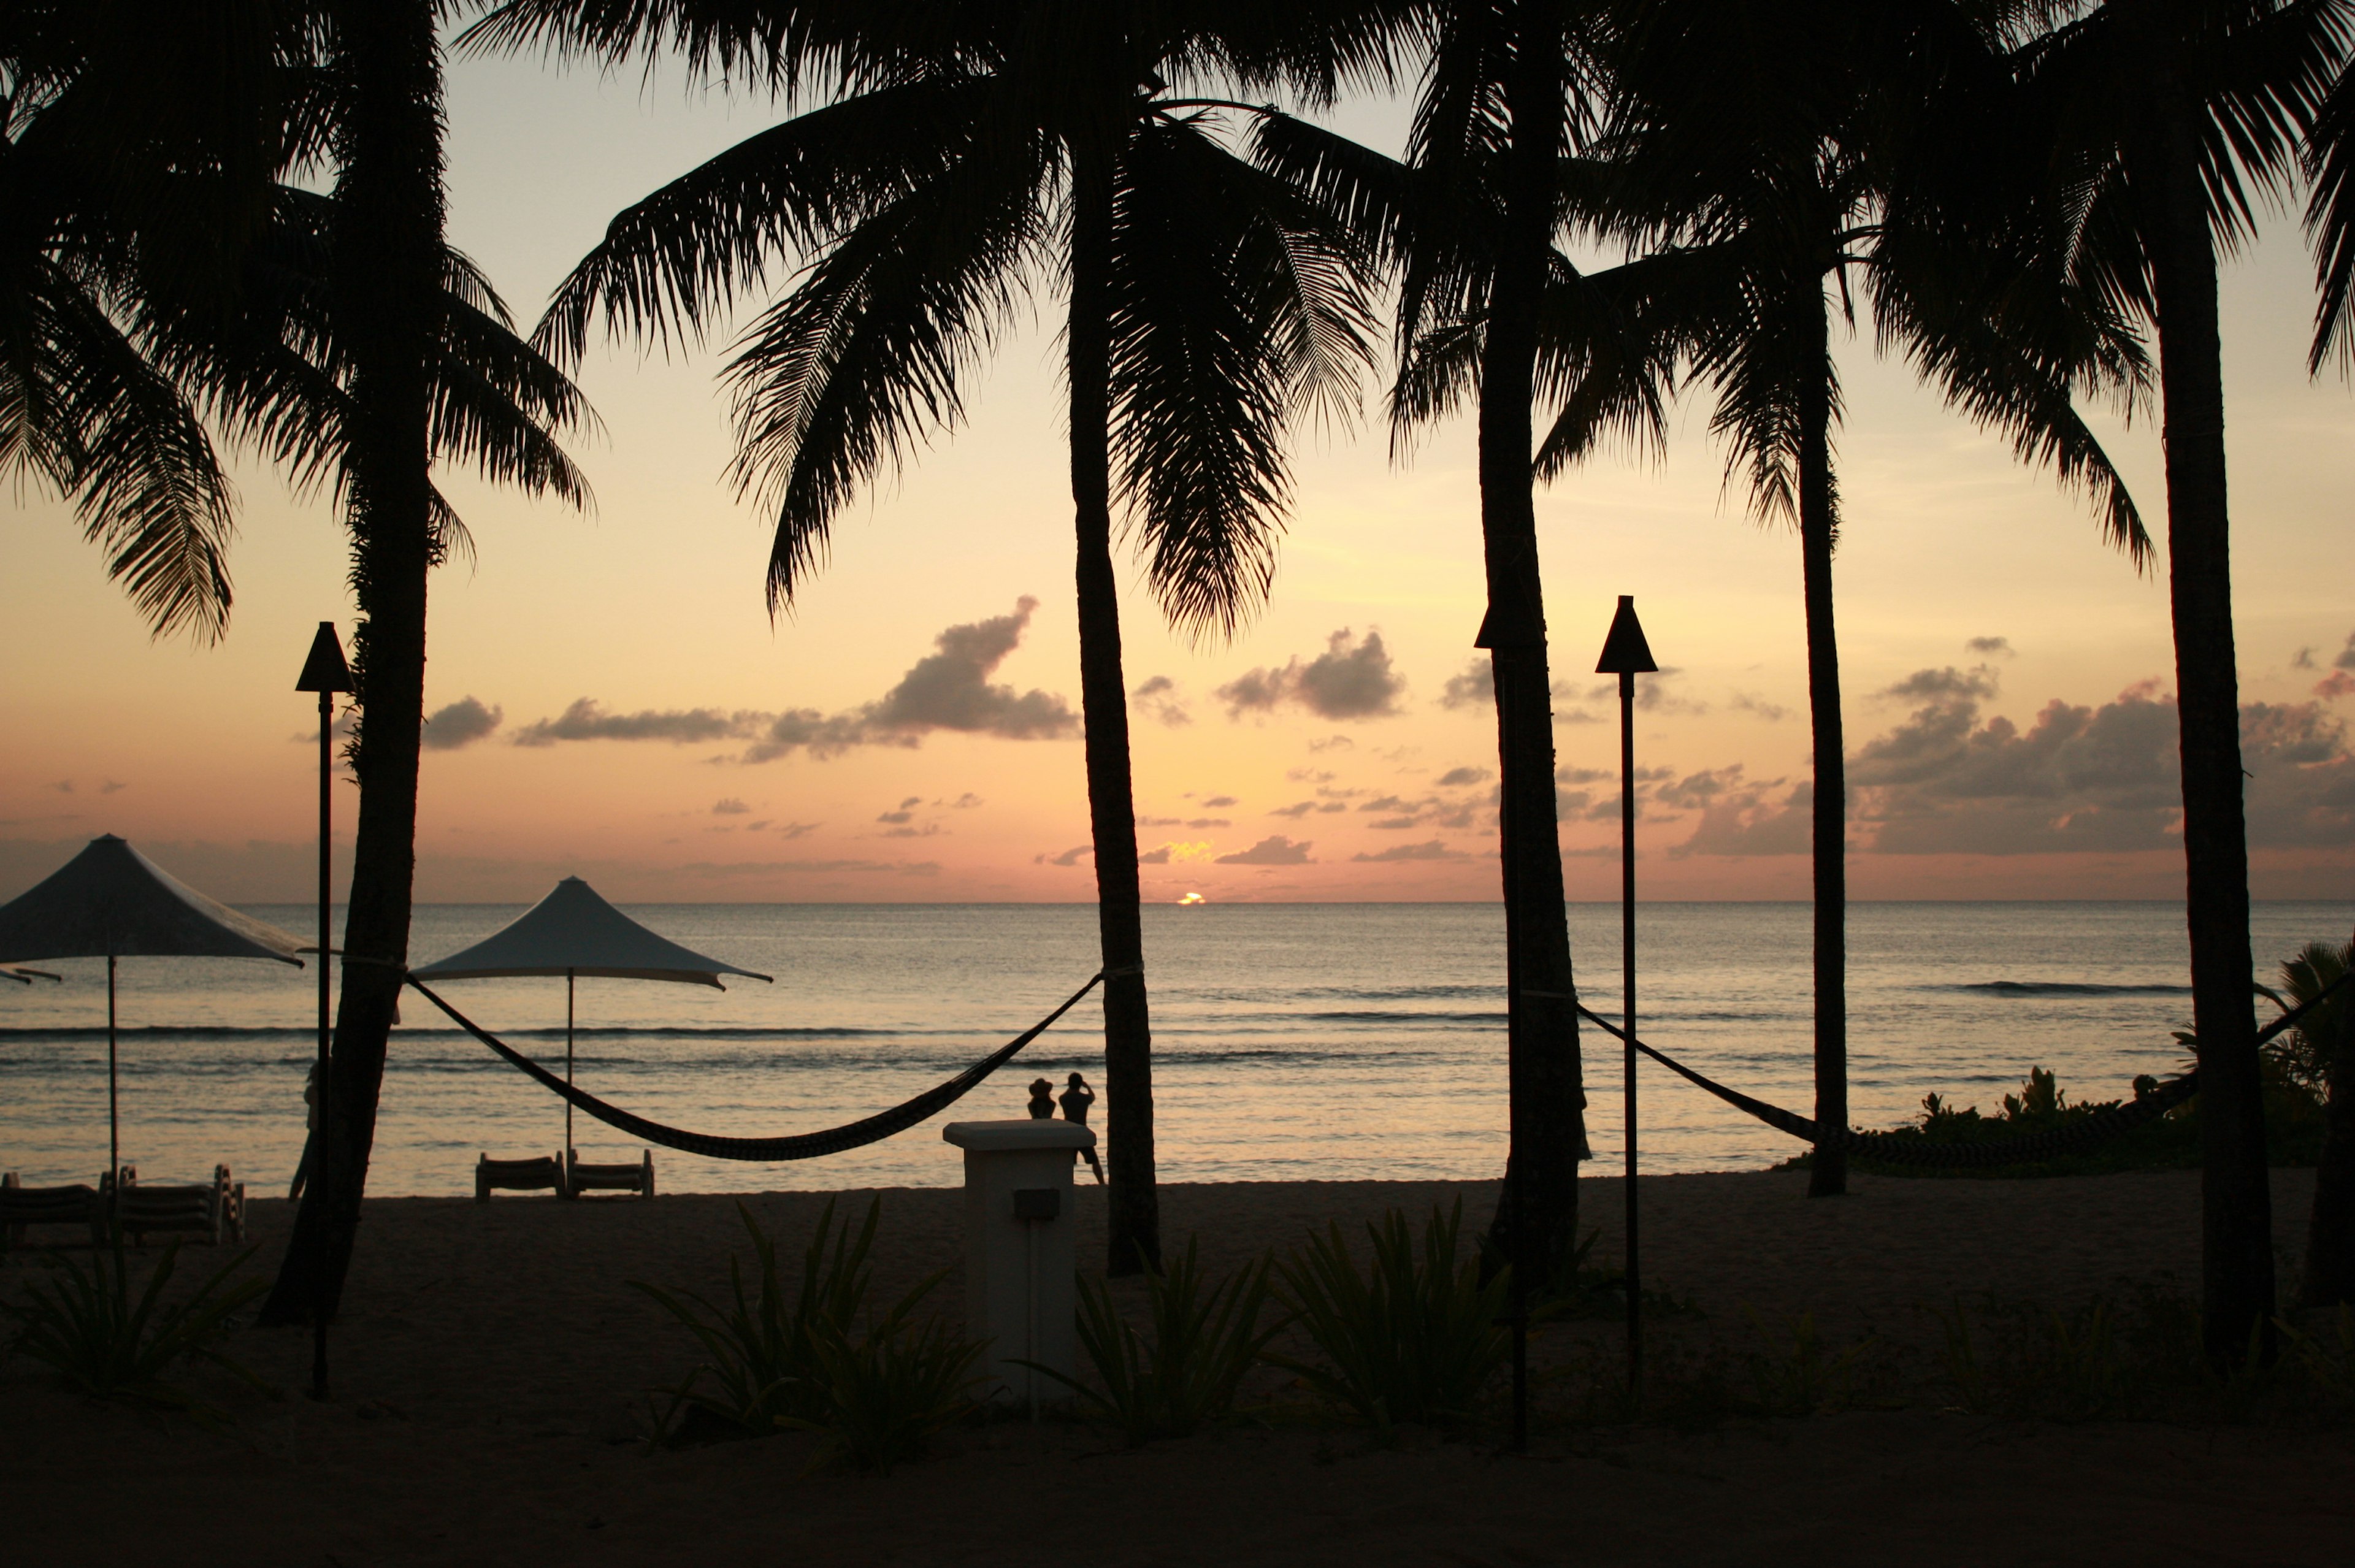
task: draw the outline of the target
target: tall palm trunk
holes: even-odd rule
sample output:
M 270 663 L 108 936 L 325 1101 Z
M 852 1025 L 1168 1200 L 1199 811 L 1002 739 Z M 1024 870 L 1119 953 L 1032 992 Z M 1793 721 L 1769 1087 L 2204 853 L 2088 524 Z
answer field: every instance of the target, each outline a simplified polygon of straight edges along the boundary
M 2209 1356 L 2228 1362 L 2247 1354 L 2255 1333 L 2261 1356 L 2271 1359 L 2275 1294 L 2260 1068 L 2256 1046 L 2230 553 L 2217 272 L 2194 116 L 2170 75 L 2157 83 L 2158 130 L 2143 160 L 2160 207 L 2152 256 L 2159 344 L 2169 522 L 2169 589 L 2175 643 L 2193 1013 L 2200 1072 L 2203 1244 L 2203 1332 Z
M 1584 1098 L 1559 839 L 1548 646 L 1533 508 L 1532 400 L 1540 308 L 1551 245 L 1564 86 L 1562 8 L 1557 0 L 1533 0 L 1520 7 L 1520 37 L 1507 93 L 1514 133 L 1508 165 L 1507 234 L 1495 272 L 1482 353 L 1478 463 L 1488 608 L 1478 643 L 1492 652 L 1500 771 L 1500 859 L 1506 918 L 1510 1138 L 1505 1188 L 1495 1227 L 1500 1250 L 1529 1276 L 1548 1278 L 1575 1252 L 1578 1211 L 1577 1165 L 1585 1150 Z
M 410 914 L 425 654 L 427 577 L 434 554 L 430 517 L 428 365 L 443 240 L 440 57 L 432 6 L 419 0 L 348 0 L 336 8 L 337 68 L 348 96 L 340 137 L 333 270 L 336 318 L 354 365 L 346 445 L 348 519 L 354 534 L 353 580 L 361 617 L 356 669 L 363 721 L 355 763 L 361 788 L 337 1026 L 318 1119 L 316 1157 L 287 1252 L 262 1320 L 288 1324 L 334 1313 L 350 1262 L 369 1161 L 386 1051 L 405 966 Z
M 1077 588 L 1085 753 L 1097 886 L 1103 986 L 1110 1274 L 1117 1277 L 1160 1267 L 1160 1249 L 1155 1163 L 1150 1023 L 1141 936 L 1141 900 L 1117 585 L 1111 550 L 1109 316 L 1114 164 L 1106 137 L 1083 132 L 1072 138 L 1071 302 L 1067 332 L 1071 482 L 1077 537 Z
M 1831 391 L 1828 312 L 1819 275 L 1809 273 L 1795 304 L 1808 338 L 1808 373 L 1799 392 L 1798 495 L 1813 752 L 1812 837 L 1815 1113 L 1819 1136 L 1811 1165 L 1809 1196 L 1837 1196 L 1846 1192 L 1846 1150 L 1824 1136 L 1844 1132 L 1849 1126 L 1845 1006 L 1845 785 L 1844 744 L 1832 575 L 1838 524 L 1829 445 Z

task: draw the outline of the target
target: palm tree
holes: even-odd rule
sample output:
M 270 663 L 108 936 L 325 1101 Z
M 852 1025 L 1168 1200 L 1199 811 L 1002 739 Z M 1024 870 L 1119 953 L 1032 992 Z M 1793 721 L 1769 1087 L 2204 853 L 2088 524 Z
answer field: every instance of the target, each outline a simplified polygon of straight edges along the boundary
M 1588 278 L 1558 248 L 1573 131 L 1585 117 L 1595 62 L 1572 25 L 1572 8 L 1547 0 L 1434 6 L 1431 45 L 1406 161 L 1392 160 L 1308 122 L 1271 112 L 1258 129 L 1257 157 L 1316 200 L 1341 213 L 1401 280 L 1396 336 L 1400 371 L 1390 398 L 1396 451 L 1414 426 L 1444 416 L 1476 394 L 1487 613 L 1476 645 L 1490 651 L 1500 759 L 1500 856 L 1505 909 L 1511 1145 L 1492 1241 L 1530 1277 L 1551 1277 L 1577 1247 L 1577 1163 L 1586 1156 L 1582 1071 L 1559 841 L 1548 645 L 1532 493 L 1604 430 L 1658 442 L 1671 351 L 1636 319 L 1641 265 Z M 1559 400 L 1574 382 L 1582 393 L 1531 462 L 1534 403 Z
M 1148 1008 L 1113 538 L 1116 508 L 1138 536 L 1155 594 L 1178 627 L 1196 636 L 1228 635 L 1270 587 L 1287 484 L 1280 435 L 1295 411 L 1345 400 L 1364 357 L 1365 306 L 1346 240 L 1309 204 L 1228 150 L 1208 117 L 1219 106 L 1170 85 L 1215 78 L 1328 95 L 1342 75 L 1380 67 L 1388 30 L 1380 10 L 1071 0 L 886 11 L 851 3 L 754 5 L 513 0 L 467 35 L 493 48 L 537 45 L 616 60 L 668 44 L 697 70 L 741 70 L 767 80 L 789 106 L 807 93 L 831 100 L 759 133 L 628 208 L 557 293 L 539 338 L 560 357 L 578 357 L 596 316 L 615 331 L 701 336 L 785 257 L 805 270 L 746 330 L 726 371 L 736 393 L 735 484 L 777 518 L 767 583 L 771 611 L 788 604 L 821 558 L 840 506 L 927 433 L 961 419 L 961 384 L 1026 297 L 1045 287 L 1068 291 L 1065 344 L 1086 760 L 1104 983 L 1111 1272 L 1159 1265 Z
M 184 389 L 156 366 L 129 317 L 148 282 L 176 271 L 185 285 L 218 288 L 268 208 L 282 119 L 267 95 L 230 102 L 204 90 L 225 77 L 275 80 L 268 9 L 231 0 L 91 0 L 84 5 L 13 5 L 0 23 L 0 475 L 36 482 L 74 504 L 85 528 L 157 635 L 183 630 L 208 643 L 222 635 L 232 599 L 225 556 L 233 529 L 232 492 L 199 413 Z
M 2110 539 L 2140 560 L 2148 548 L 2129 496 L 2071 404 L 2072 383 L 2131 384 L 2138 365 L 2096 300 L 2033 293 L 2013 279 L 2019 248 L 1986 182 L 1955 149 L 1955 136 L 2000 136 L 2000 58 L 1965 7 L 1939 0 L 1881 5 L 1825 0 L 1767 11 L 1737 0 L 1655 0 L 1628 5 L 1611 46 L 1616 108 L 1601 142 L 1611 160 L 1592 210 L 1603 229 L 1659 251 L 1645 313 L 1717 394 L 1711 430 L 1728 444 L 1729 474 L 1745 468 L 1754 512 L 1796 522 L 1800 539 L 1813 750 L 1812 785 L 1816 1122 L 1829 1134 L 1848 1127 L 1845 965 L 1845 765 L 1832 571 L 1841 515 L 1832 450 L 1841 396 L 1831 336 L 1834 309 L 1852 323 L 1858 282 L 1870 292 L 1884 346 L 1901 348 L 1963 409 L 2096 493 Z M 1810 1196 L 1846 1190 L 1845 1151 L 1828 1138 L 1814 1150 Z
M 2297 1306 L 2309 1309 L 2355 1302 L 2355 996 L 2342 987 L 2288 1033 L 2283 1053 L 2292 1076 L 2321 1093 L 2325 1104 L 2325 1124 Z M 2263 992 L 2285 1009 L 2315 1001 L 2355 966 L 2355 939 L 2340 946 L 2313 942 L 2281 965 L 2280 990 Z
M 2351 16 L 2345 0 L 2120 0 L 2069 13 L 2058 27 L 2023 40 L 2017 58 L 2052 192 L 2049 250 L 2051 266 L 2147 323 L 2158 344 L 2168 493 L 2168 556 L 2180 741 L 2188 929 L 2202 1097 L 2203 1331 L 2209 1354 L 2221 1361 L 2243 1357 L 2254 1340 L 2269 1358 L 2275 1293 L 2260 1068 L 2255 1033 L 2231 557 L 2216 260 L 2252 238 L 2252 197 L 2278 197 L 2293 174 L 2299 143 L 2345 53 Z M 2327 258 L 2320 355 L 2347 297 L 2327 287 L 2346 267 Z

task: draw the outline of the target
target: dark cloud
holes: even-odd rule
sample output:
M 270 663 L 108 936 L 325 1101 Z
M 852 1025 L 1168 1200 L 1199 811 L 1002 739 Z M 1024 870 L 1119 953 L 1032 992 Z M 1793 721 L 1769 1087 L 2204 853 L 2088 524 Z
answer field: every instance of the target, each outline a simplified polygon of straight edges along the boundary
M 1308 841 L 1295 843 L 1281 834 L 1267 837 L 1247 849 L 1218 857 L 1215 863 L 1252 866 L 1292 866 L 1310 863 L 1309 853 L 1313 844 Z
M 1313 740 L 1308 742 L 1308 748 L 1313 753 L 1337 750 L 1345 751 L 1354 749 L 1355 741 L 1346 734 L 1337 733 L 1321 740 Z
M 50 787 L 58 793 L 68 795 L 75 794 L 75 786 L 71 780 L 56 781 Z
M 1338 776 L 1333 773 L 1305 768 L 1294 768 L 1287 772 L 1287 779 L 1295 783 L 1329 784 Z
M 743 735 L 763 717 L 750 713 L 728 714 L 715 709 L 643 710 L 633 713 L 610 713 L 592 699 L 575 699 L 558 719 L 538 720 L 514 734 L 513 744 L 529 747 L 547 747 L 558 742 L 605 740 L 632 741 L 658 741 L 677 744 L 705 742 Z
M 1060 739 L 1077 734 L 1080 720 L 1062 698 L 1036 689 L 1021 692 L 988 678 L 1020 642 L 1039 601 L 1026 595 L 1011 614 L 947 628 L 934 638 L 936 651 L 922 658 L 879 699 L 855 709 L 827 715 L 812 708 L 773 713 L 705 708 L 612 714 L 591 699 L 578 699 L 557 719 L 539 720 L 515 734 L 515 743 L 536 747 L 573 741 L 660 741 L 678 744 L 741 739 L 751 742 L 738 760 L 761 763 L 801 751 L 821 760 L 857 746 L 917 747 L 925 733 L 943 731 L 1018 740 Z
M 1041 853 L 1034 857 L 1034 864 L 1044 864 L 1068 868 L 1076 866 L 1082 858 L 1092 859 L 1092 846 L 1089 844 L 1081 844 L 1056 855 Z
M 1337 813 L 1348 811 L 1345 802 L 1335 800 L 1323 801 L 1303 800 L 1285 806 L 1271 809 L 1266 815 L 1298 818 L 1313 813 Z
M 117 793 L 129 787 L 127 784 L 119 781 L 108 780 L 101 785 L 100 794 L 103 796 Z
M 1220 817 L 1196 817 L 1188 819 L 1183 825 L 1190 829 L 1199 830 L 1212 828 L 1223 828 L 1231 826 L 1231 819 Z
M 1449 677 L 1444 685 L 1438 701 L 1441 707 L 1451 709 L 1489 707 L 1494 703 L 1493 666 L 1487 657 L 1475 657 L 1459 673 Z
M 985 804 L 984 798 L 972 792 L 965 792 L 952 801 L 933 803 L 937 805 L 944 805 L 950 809 L 972 809 L 979 807 Z
M 2355 670 L 2355 632 L 2350 632 L 2341 651 L 2334 657 L 2333 664 L 2335 668 L 2342 670 Z
M 1231 808 L 1240 804 L 1237 798 L 1231 795 L 1221 795 L 1208 798 L 1201 802 L 1202 806 L 1212 809 Z
M 716 816 L 732 816 L 748 815 L 751 809 L 746 802 L 737 797 L 724 797 L 715 802 L 711 808 L 711 813 Z
M 1928 702 L 1945 702 L 1989 699 L 1997 694 L 1999 683 L 1992 667 L 1982 665 L 1966 673 L 1952 667 L 1920 670 L 1874 695 L 1884 699 Z
M 1455 768 L 1442 774 L 1436 782 L 1440 787 L 1455 787 L 1474 785 L 1487 781 L 1493 776 L 1491 771 L 1486 768 L 1466 765 Z
M 2312 645 L 2302 645 L 2293 656 L 2289 662 L 2289 667 L 2303 670 L 2308 670 L 2318 667 L 2314 656 L 2316 651 Z
M 2325 701 L 2334 701 L 2341 698 L 2355 694 L 2355 674 L 2344 669 L 2334 669 L 2313 688 L 2312 696 Z
M 1352 857 L 1353 861 L 1364 863 L 1390 863 L 1413 861 L 1458 860 L 1471 858 L 1466 852 L 1451 850 L 1441 840 L 1393 845 L 1377 852 L 1361 852 Z
M 1154 849 L 1139 854 L 1138 860 L 1140 865 L 1165 865 L 1170 863 L 1173 846 L 1165 844 Z
M 1980 636 L 1969 639 L 1965 645 L 1966 651 L 1984 656 L 2016 656 L 2016 651 L 2004 636 Z
M 912 820 L 914 807 L 921 804 L 921 796 L 909 796 L 900 800 L 898 805 L 878 816 L 876 819 L 879 823 L 892 825 L 905 825 Z
M 1737 691 L 1732 697 L 1728 705 L 1734 710 L 1751 713 L 1767 722 L 1778 722 L 1791 717 L 1791 710 L 1785 706 L 1769 701 L 1757 694 Z
M 823 824 L 786 821 L 773 824 L 758 823 L 748 825 L 755 830 L 765 827 L 788 839 L 796 838 L 816 830 Z
M 1812 846 L 1812 785 L 1805 781 L 1786 788 L 1785 779 L 1754 782 L 1744 779 L 1742 764 L 1736 763 L 1679 783 L 1689 797 L 1700 802 L 1700 819 L 1690 838 L 1670 849 L 1671 856 L 1714 855 L 1747 857 L 1808 853 Z
M 470 694 L 433 712 L 425 719 L 421 741 L 425 748 L 436 750 L 456 750 L 485 738 L 499 727 L 505 715 L 502 708 L 487 708 Z
M 1305 664 L 1295 656 L 1284 667 L 1256 668 L 1218 689 L 1218 695 L 1228 703 L 1231 719 L 1248 712 L 1269 712 L 1289 702 L 1328 720 L 1371 719 L 1395 715 L 1406 683 L 1395 671 L 1379 630 L 1369 630 L 1360 643 L 1348 627 L 1331 634 L 1326 652 Z
M 1174 728 L 1191 724 L 1192 717 L 1178 696 L 1178 688 L 1173 678 L 1166 676 L 1154 676 L 1138 686 L 1131 694 L 1131 701 L 1143 711 L 1166 726 Z

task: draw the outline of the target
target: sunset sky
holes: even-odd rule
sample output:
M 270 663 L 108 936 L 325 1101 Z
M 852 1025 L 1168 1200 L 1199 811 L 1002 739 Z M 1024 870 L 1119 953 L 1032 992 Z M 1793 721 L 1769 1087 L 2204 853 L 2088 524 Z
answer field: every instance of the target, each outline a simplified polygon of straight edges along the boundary
M 479 548 L 435 581 L 418 894 L 426 901 L 528 901 L 572 871 L 623 901 L 1067 901 L 1091 898 L 1058 350 L 1060 304 L 1050 293 L 969 392 L 970 421 L 839 521 L 829 564 L 773 624 L 761 598 L 769 526 L 722 483 L 730 443 L 719 348 L 666 361 L 627 346 L 593 352 L 581 377 L 605 430 L 579 450 L 598 493 L 588 517 L 444 476 Z M 2090 510 L 1873 355 L 1869 327 L 1843 350 L 1848 413 L 1838 442 L 1846 523 L 1837 570 L 1854 807 L 1852 889 L 1860 898 L 2176 897 L 2171 651 L 2164 582 L 2101 544 Z M 1470 421 L 1436 429 L 1401 463 L 1370 420 L 1298 434 L 1295 497 L 1273 599 L 1231 644 L 1194 646 L 1167 631 L 1132 567 L 1124 610 L 1146 897 L 1164 901 L 1493 898 L 1494 721 L 1471 645 L 1483 608 Z M 233 900 L 302 898 L 312 848 L 310 699 L 290 689 L 316 621 L 352 626 L 343 539 L 327 504 L 246 464 L 233 625 L 221 646 L 154 642 L 62 506 L 21 494 L 0 601 L 0 898 L 20 891 L 98 832 L 120 832 L 192 882 Z M 1664 464 L 1608 455 L 1540 493 L 1539 513 L 1557 679 L 1566 866 L 1573 899 L 1615 895 L 1615 714 L 1592 667 L 1617 594 L 1633 593 L 1666 673 L 1643 682 L 1645 890 L 1658 898 L 1805 897 L 1807 728 L 1796 539 L 1752 520 L 1707 432 L 1706 399 L 1686 400 Z M 2225 335 L 2241 664 L 2258 896 L 2344 896 L 2355 864 L 2355 602 L 2345 502 L 2355 475 L 2355 405 L 2343 380 L 2305 374 L 2311 274 L 2294 221 L 2281 218 L 2225 278 Z M 455 61 L 449 77 L 451 229 L 527 322 L 616 209 L 766 123 L 764 105 L 522 63 Z M 2156 417 L 2125 425 L 2098 421 L 2156 533 L 2165 516 Z M 1395 147 L 1399 110 L 1369 103 L 1335 117 L 1348 130 Z

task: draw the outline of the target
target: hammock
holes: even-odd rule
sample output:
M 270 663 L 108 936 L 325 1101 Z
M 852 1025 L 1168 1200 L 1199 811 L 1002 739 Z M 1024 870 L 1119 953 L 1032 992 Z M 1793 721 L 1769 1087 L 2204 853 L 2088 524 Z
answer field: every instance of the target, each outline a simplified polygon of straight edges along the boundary
M 730 1137 L 670 1127 L 622 1110 L 567 1083 L 477 1026 L 411 973 L 406 981 L 460 1027 L 511 1065 L 588 1115 L 636 1138 L 681 1151 L 717 1158 L 766 1162 L 798 1160 L 837 1154 L 876 1143 L 920 1124 L 961 1098 L 1035 1040 L 1106 977 L 1101 971 L 1034 1026 L 955 1076 L 898 1106 L 843 1126 L 808 1134 L 769 1138 Z
M 2198 1093 L 2199 1073 L 2197 1068 L 2127 1102 L 2108 1105 L 2069 1125 L 2008 1138 L 1970 1143 L 1941 1143 L 1842 1129 L 1827 1138 L 1815 1121 L 1718 1083 L 1636 1039 L 1634 1048 L 1701 1089 L 1778 1131 L 1806 1143 L 1833 1146 L 1864 1157 L 1891 1164 L 1944 1168 L 1988 1168 L 2051 1159 L 2087 1149 L 2157 1119 Z M 2306 1002 L 2289 1009 L 2259 1031 L 2254 1043 L 2261 1048 L 2328 997 L 2350 976 L 2342 976 Z M 1572 1003 L 1580 1014 L 1622 1041 L 1628 1039 L 1623 1029 L 1580 1004 Z

